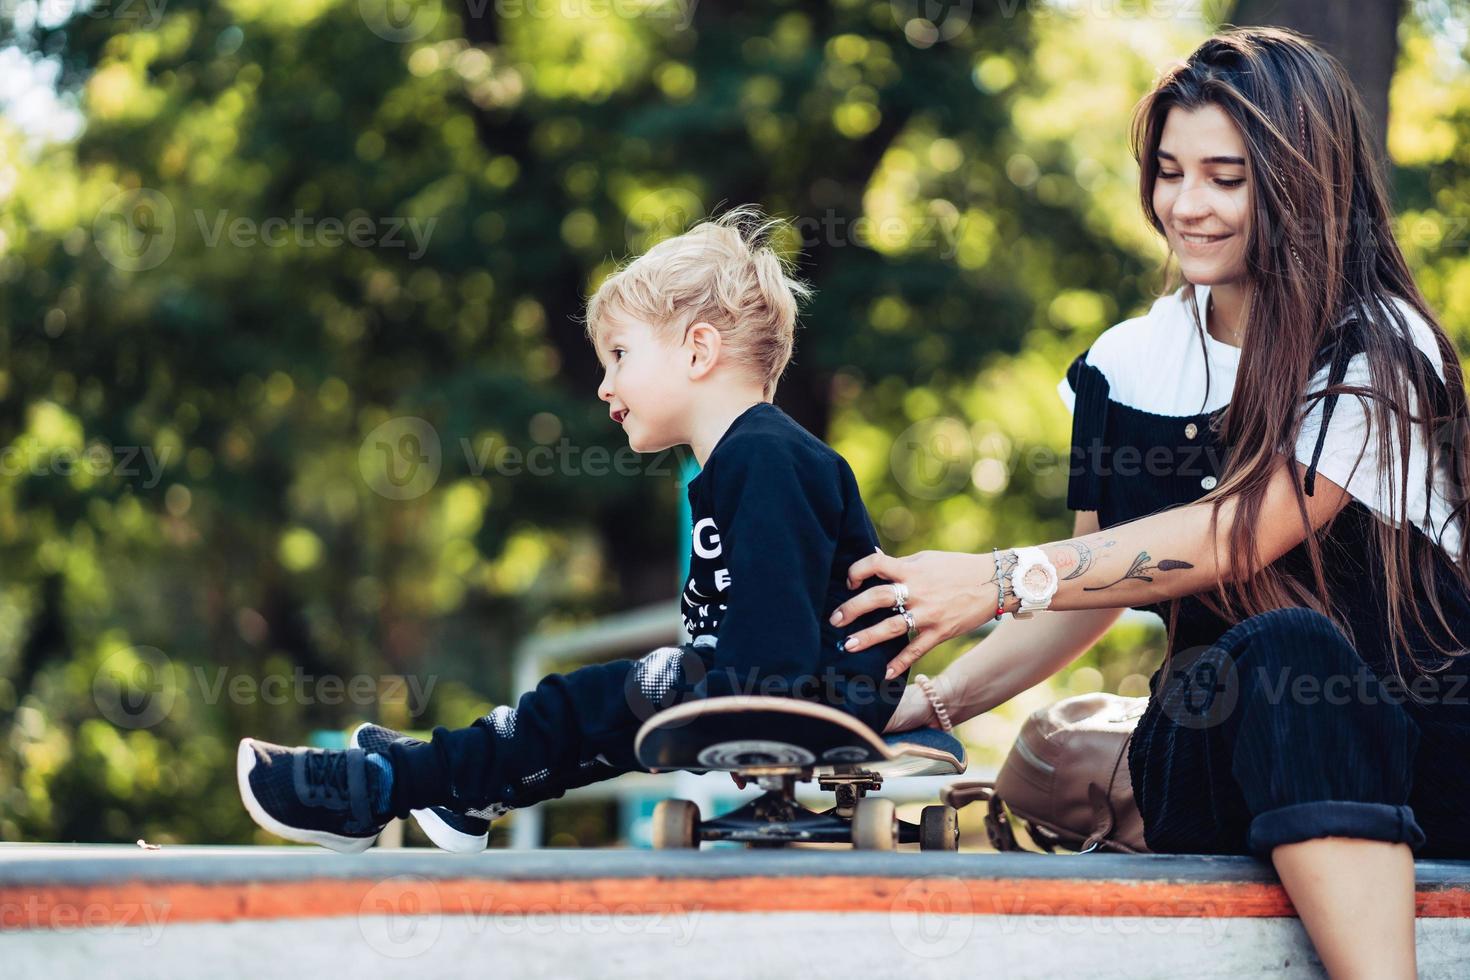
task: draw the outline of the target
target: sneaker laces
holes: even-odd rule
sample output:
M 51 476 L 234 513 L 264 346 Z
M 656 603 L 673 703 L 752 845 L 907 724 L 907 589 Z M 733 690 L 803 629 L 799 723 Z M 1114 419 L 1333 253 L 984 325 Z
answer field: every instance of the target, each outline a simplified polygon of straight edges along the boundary
M 348 785 L 347 762 L 346 753 L 322 751 L 308 754 L 305 759 L 305 774 L 308 788 L 319 798 L 348 800 L 350 796 Z

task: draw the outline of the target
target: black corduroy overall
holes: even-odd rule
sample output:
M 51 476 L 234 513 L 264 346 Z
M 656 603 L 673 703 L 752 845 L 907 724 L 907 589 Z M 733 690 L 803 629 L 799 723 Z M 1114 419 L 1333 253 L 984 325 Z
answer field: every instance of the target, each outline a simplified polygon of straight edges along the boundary
M 1129 746 L 1128 762 L 1149 848 L 1157 852 L 1254 854 L 1264 860 L 1275 846 L 1331 835 L 1408 843 L 1418 856 L 1470 858 L 1470 656 L 1454 658 L 1444 673 L 1395 675 L 1374 530 L 1380 517 L 1355 498 L 1337 516 L 1321 542 L 1331 606 L 1352 627 L 1352 640 L 1329 618 L 1306 607 L 1275 609 L 1229 624 L 1192 597 L 1181 598 L 1170 656 L 1150 680 L 1150 701 Z M 1074 510 L 1095 510 L 1102 529 L 1196 500 L 1216 485 L 1225 466 L 1225 450 L 1213 425 L 1225 409 L 1189 416 L 1159 415 L 1111 400 L 1106 376 L 1080 354 L 1067 371 L 1076 397 L 1067 505 Z M 1470 597 L 1459 588 L 1444 549 L 1430 545 L 1440 562 L 1440 599 L 1456 636 L 1470 643 Z M 1331 383 L 1338 383 L 1361 341 L 1348 329 L 1332 358 Z M 1305 542 L 1277 560 L 1281 568 L 1311 583 Z M 1417 660 L 1429 660 L 1429 640 L 1412 621 L 1405 624 Z M 1322 443 L 1319 439 L 1304 489 L 1311 494 Z M 1321 429 L 1325 433 L 1337 395 L 1328 395 Z M 1426 624 L 1436 621 L 1423 595 L 1417 600 Z M 1141 606 L 1168 620 L 1168 602 Z M 1462 645 L 1442 636 L 1439 643 L 1457 651 Z M 1411 521 L 1408 532 L 1429 539 Z

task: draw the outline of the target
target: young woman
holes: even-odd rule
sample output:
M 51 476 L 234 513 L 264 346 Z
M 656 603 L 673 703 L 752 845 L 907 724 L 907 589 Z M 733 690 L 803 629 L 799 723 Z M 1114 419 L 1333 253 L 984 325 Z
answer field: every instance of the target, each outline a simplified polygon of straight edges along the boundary
M 876 554 L 850 566 L 850 580 L 886 579 L 837 609 L 834 622 L 890 606 L 899 613 L 849 639 L 850 650 L 908 633 L 909 644 L 890 666 L 902 671 L 926 651 L 1004 611 L 1016 612 L 936 679 L 933 693 L 956 722 L 989 709 L 1053 673 L 1089 648 L 1127 606 L 1158 611 L 1168 626 L 1167 652 L 1128 754 L 1148 845 L 1157 852 L 1248 853 L 1270 859 L 1332 976 L 1414 977 L 1413 854 L 1470 858 L 1470 656 L 1470 563 L 1465 535 L 1470 434 L 1459 358 L 1417 290 L 1391 232 L 1389 211 L 1357 97 L 1339 63 L 1297 34 L 1246 28 L 1216 35 L 1167 73 L 1140 105 L 1134 127 L 1144 213 L 1166 240 L 1181 284 L 1140 317 L 1113 326 L 1070 365 L 1060 389 L 1075 418 L 1067 504 L 1076 511 L 1076 538 L 981 556 L 929 551 L 901 559 Z M 911 688 L 889 729 L 936 723 L 931 700 Z

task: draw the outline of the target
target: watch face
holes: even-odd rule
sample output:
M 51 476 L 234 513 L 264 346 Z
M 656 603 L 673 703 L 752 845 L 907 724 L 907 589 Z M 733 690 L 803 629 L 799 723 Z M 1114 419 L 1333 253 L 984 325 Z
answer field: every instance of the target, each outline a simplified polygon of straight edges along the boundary
M 1028 591 L 1038 596 L 1044 592 L 1049 582 L 1049 577 L 1044 567 L 1040 566 L 1032 566 L 1026 573 L 1023 579 L 1024 584 Z
M 1013 580 L 1013 585 L 1018 596 L 1026 600 L 1038 602 L 1044 601 L 1055 588 L 1053 576 L 1045 565 L 1035 564 L 1018 570 Z

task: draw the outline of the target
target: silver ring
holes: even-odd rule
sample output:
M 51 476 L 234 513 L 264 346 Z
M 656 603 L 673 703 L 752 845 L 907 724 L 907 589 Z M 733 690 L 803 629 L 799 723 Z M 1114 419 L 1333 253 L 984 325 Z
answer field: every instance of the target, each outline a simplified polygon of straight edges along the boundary
M 903 583 L 899 582 L 890 583 L 894 593 L 894 608 L 902 614 L 905 610 L 905 604 L 908 598 L 909 594 L 907 586 Z
M 907 638 L 910 643 L 918 636 L 918 631 L 913 614 L 907 610 L 903 610 L 901 614 L 907 626 Z

